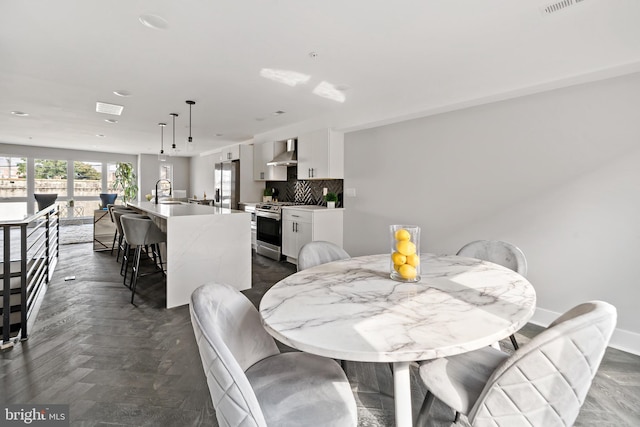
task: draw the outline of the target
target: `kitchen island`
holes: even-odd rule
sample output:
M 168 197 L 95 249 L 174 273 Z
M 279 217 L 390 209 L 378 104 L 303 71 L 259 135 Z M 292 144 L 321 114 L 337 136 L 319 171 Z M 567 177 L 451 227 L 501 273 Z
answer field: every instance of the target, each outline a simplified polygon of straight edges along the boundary
M 240 290 L 251 288 L 251 235 L 250 214 L 242 211 L 196 204 L 172 202 L 155 204 L 150 202 L 128 202 L 129 206 L 138 211 L 151 217 L 158 226 L 167 233 L 166 256 L 166 307 L 170 308 L 188 304 L 192 291 L 206 282 L 226 283 Z

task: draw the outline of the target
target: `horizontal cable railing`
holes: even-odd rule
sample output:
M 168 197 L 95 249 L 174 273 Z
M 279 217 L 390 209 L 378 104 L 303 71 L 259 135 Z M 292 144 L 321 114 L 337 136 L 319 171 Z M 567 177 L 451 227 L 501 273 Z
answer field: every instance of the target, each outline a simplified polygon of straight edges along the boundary
M 13 345 L 13 341 L 27 339 L 29 322 L 52 275 L 59 256 L 59 233 L 60 213 L 58 207 L 54 205 L 20 221 L 6 221 L 0 222 L 2 245 L 2 264 L 0 268 L 0 277 L 2 285 L 0 295 L 2 303 L 0 313 L 2 317 L 1 331 L 3 348 Z

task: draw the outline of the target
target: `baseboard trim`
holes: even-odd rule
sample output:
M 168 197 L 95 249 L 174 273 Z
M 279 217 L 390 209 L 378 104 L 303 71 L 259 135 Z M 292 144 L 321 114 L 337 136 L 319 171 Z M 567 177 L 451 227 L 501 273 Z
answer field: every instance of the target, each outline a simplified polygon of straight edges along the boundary
M 640 333 L 638 333 L 618 328 L 616 328 L 610 341 L 609 346 L 613 348 L 640 356 Z M 546 327 L 563 313 L 556 312 L 540 308 L 537 308 L 533 316 L 530 320 L 531 323 L 541 326 Z

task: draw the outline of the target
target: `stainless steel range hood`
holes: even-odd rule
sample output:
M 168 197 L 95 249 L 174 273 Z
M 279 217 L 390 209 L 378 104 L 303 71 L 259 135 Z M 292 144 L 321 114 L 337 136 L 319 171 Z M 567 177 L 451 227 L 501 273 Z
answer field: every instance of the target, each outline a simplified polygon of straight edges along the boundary
M 297 139 L 287 139 L 286 142 L 286 151 L 276 156 L 274 159 L 267 163 L 268 166 L 288 166 L 297 165 L 297 160 L 296 145 Z

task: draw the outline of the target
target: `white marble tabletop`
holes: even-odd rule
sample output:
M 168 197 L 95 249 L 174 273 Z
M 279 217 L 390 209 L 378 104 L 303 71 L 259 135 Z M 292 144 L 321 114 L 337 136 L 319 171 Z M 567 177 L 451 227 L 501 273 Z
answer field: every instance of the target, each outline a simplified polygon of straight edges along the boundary
M 294 274 L 277 283 L 264 296 L 259 307 L 265 329 L 278 340 L 302 351 L 338 359 L 369 362 L 393 362 L 396 427 L 412 426 L 411 393 L 409 367 L 410 362 L 463 353 L 493 344 L 521 328 L 533 315 L 536 299 L 534 288 L 524 277 L 502 266 L 470 258 L 424 254 L 421 258 L 421 280 L 412 284 L 390 280 L 390 254 L 358 257 L 317 266 Z
M 260 304 L 260 310 L 265 328 L 277 339 L 294 348 L 323 356 L 347 360 L 374 362 L 388 362 L 424 360 L 471 351 L 491 344 L 508 336 L 522 327 L 534 313 L 536 297 L 533 287 L 524 277 L 504 267 L 475 259 L 455 256 L 438 256 L 427 254 L 421 255 L 421 281 L 414 283 L 401 283 L 389 278 L 389 254 L 358 257 L 322 265 L 296 273 L 279 282 L 266 293 Z
M 521 328 L 533 315 L 536 299 L 534 288 L 524 277 L 502 266 L 470 258 L 424 254 L 421 258 L 421 280 L 412 284 L 390 280 L 390 254 L 359 257 L 320 265 L 294 274 L 277 283 L 264 296 L 259 307 L 265 329 L 278 340 L 302 351 L 338 359 L 369 362 L 393 362 L 396 427 L 412 426 L 412 419 L 409 363 L 467 352 L 495 343 Z

